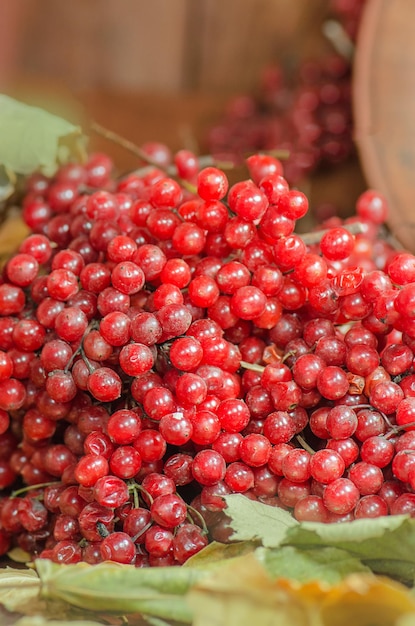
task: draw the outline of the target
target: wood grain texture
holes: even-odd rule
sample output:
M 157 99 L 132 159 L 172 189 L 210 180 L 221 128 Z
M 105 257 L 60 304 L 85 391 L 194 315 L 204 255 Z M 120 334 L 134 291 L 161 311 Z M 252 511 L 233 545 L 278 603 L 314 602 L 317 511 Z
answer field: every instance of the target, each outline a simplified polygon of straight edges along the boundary
M 65 117 L 70 117 L 73 111 L 84 110 L 85 117 L 92 119 L 139 144 L 149 140 L 163 141 L 173 150 L 188 147 L 202 153 L 206 151 L 206 132 L 220 117 L 231 93 L 254 93 L 259 83 L 261 71 L 265 64 L 279 60 L 288 68 L 296 65 L 300 58 L 318 56 L 332 49 L 321 33 L 321 26 L 328 13 L 329 3 L 325 0 L 69 0 L 13 0 L 13 5 L 23 12 L 8 25 L 19 24 L 19 61 L 16 69 L 17 83 L 11 95 L 49 109 Z M 323 202 L 335 203 L 343 215 L 352 213 L 354 199 L 363 186 L 358 166 L 354 162 L 318 176 L 306 187 L 313 207 Z M 90 148 L 110 151 L 121 171 L 136 167 L 136 159 L 120 147 L 94 136 Z M 10 5 L 11 0 L 0 0 L 0 10 Z
M 205 90 L 210 89 L 232 91 L 250 89 L 257 86 L 264 65 L 278 60 L 288 65 L 302 57 L 304 53 L 318 54 L 326 45 L 320 29 L 322 21 L 327 13 L 327 2 L 319 0 L 295 0 L 227 0 L 223 3 L 216 0 L 202 0 L 189 4 L 189 59 L 193 59 L 193 67 L 187 72 L 189 84 L 192 88 Z
M 18 65 L 19 49 L 19 40 L 16 34 L 22 30 L 22 13 L 18 4 L 10 2 L 4 0 L 0 0 L 0 85 L 6 84 L 11 77 L 14 69 Z
M 39 3 L 33 2 L 25 7 L 30 12 L 23 42 L 22 67 L 25 73 L 46 75 L 52 78 L 60 78 L 75 88 L 98 87 L 162 88 L 166 90 L 179 90 L 182 82 L 182 60 L 184 55 L 187 0 L 70 0 L 42 0 L 40 12 Z
M 188 90 L 235 92 L 255 89 L 263 66 L 280 59 L 289 66 L 305 54 L 318 55 L 322 47 L 328 46 L 321 32 L 322 21 L 328 14 L 328 0 L 188 0 L 60 0 L 13 0 L 16 14 L 20 12 L 18 20 L 10 21 L 8 41 L 19 53 L 14 73 L 63 81 L 73 89 L 98 88 L 103 87 L 142 90 L 179 91 Z M 10 6 L 10 0 L 0 0 L 0 16 L 2 7 Z M 0 39 L 0 58 L 3 45 Z
M 200 153 L 206 150 L 205 139 L 208 129 L 223 110 L 226 99 L 211 93 L 173 94 L 156 94 L 149 92 L 132 93 L 120 90 L 91 90 L 80 94 L 80 99 L 90 118 L 139 145 L 147 141 L 162 141 L 174 151 L 186 147 Z M 137 167 L 137 159 L 124 149 L 93 134 L 91 148 L 95 150 L 103 150 L 110 153 L 121 171 Z

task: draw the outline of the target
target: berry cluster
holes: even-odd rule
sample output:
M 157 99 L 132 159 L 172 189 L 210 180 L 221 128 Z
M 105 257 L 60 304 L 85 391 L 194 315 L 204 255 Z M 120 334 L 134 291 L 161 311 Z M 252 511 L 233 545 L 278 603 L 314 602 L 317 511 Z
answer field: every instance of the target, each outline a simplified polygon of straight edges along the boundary
M 203 518 L 222 514 L 225 494 L 237 493 L 292 510 L 298 520 L 335 521 L 415 511 L 415 375 L 413 368 L 415 344 L 415 256 L 394 251 L 378 234 L 387 214 L 383 196 L 368 190 L 358 199 L 357 216 L 344 223 L 335 217 L 305 238 L 294 233 L 296 222 L 308 212 L 307 196 L 289 187 L 278 159 L 260 153 L 246 159 L 250 177 L 229 187 L 225 173 L 216 167 L 200 168 L 196 156 L 184 150 L 171 157 L 166 147 L 152 144 L 146 148 L 154 165 L 120 179 L 113 178 L 110 158 L 93 154 L 86 166 L 71 164 L 61 168 L 52 180 L 36 174 L 28 181 L 22 215 L 32 231 L 5 265 L 0 286 L 0 484 L 0 553 L 15 544 L 32 554 L 66 563 L 109 559 L 138 566 L 182 563 L 209 542 Z M 222 522 L 217 520 L 211 534 L 219 538 Z M 165 174 L 173 169 L 183 184 Z
M 229 103 L 222 120 L 210 129 L 208 140 L 209 151 L 219 159 L 240 162 L 247 153 L 265 150 L 287 150 L 289 155 L 285 167 L 285 176 L 290 184 L 296 184 L 319 166 L 336 164 L 345 160 L 353 153 L 351 87 L 351 60 L 333 52 L 316 59 L 303 59 L 296 71 L 280 63 L 264 68 L 260 79 L 259 92 L 256 96 L 244 95 L 235 98 Z M 331 12 L 351 38 L 355 38 L 361 13 L 365 0 L 332 0 Z

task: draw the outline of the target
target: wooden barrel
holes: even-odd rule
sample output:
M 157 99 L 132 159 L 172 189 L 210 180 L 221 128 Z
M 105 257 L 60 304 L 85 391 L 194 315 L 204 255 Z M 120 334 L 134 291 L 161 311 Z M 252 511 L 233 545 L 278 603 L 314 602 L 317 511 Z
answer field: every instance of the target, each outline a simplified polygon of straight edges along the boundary
M 384 193 L 390 205 L 389 225 L 396 238 L 407 248 L 415 253 L 415 75 L 414 66 L 415 44 L 415 3 L 410 0 L 367 0 L 360 29 L 355 56 L 353 93 L 355 122 L 355 137 L 360 154 L 362 165 L 368 184 Z

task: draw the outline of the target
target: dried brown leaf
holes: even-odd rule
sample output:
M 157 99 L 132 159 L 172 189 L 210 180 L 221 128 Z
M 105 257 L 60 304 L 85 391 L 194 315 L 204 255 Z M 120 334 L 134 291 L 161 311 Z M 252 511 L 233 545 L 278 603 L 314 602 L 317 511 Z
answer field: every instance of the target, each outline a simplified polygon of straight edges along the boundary
M 22 240 L 28 235 L 29 231 L 28 227 L 24 223 L 20 216 L 15 213 L 7 218 L 0 228 L 0 264 L 3 264 L 13 252 L 15 252 Z

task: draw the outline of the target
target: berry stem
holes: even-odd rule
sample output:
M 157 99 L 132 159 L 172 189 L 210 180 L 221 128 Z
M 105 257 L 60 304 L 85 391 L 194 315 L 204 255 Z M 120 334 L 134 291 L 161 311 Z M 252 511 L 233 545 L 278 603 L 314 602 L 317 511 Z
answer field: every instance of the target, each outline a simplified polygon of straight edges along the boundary
M 91 122 L 91 130 L 97 134 L 114 143 L 122 147 L 133 154 L 143 161 L 149 164 L 159 168 L 159 164 L 152 160 L 142 149 L 132 142 L 113 131 L 108 129 L 96 122 Z
M 395 425 L 392 424 L 389 419 L 385 413 L 369 404 L 359 404 L 361 405 L 356 405 L 352 407 L 354 410 L 359 409 L 366 409 L 364 408 L 370 409 L 379 413 L 382 417 L 391 430 L 395 430 Z
M 331 18 L 323 23 L 322 31 L 327 40 L 332 44 L 337 53 L 345 58 L 349 63 L 353 59 L 354 53 L 354 45 L 346 31 L 340 22 Z
M 146 524 L 142 530 L 135 535 L 132 539 L 134 543 L 150 529 L 153 523 L 152 519 L 151 521 L 150 521 Z M 134 493 L 136 494 L 136 490 Z
M 11 493 L 11 497 L 17 497 L 24 493 L 34 490 L 48 487 L 53 485 L 60 484 L 60 481 L 48 481 L 50 482 L 45 482 L 27 486 L 14 491 Z
M 307 245 L 311 245 L 319 243 L 323 237 L 329 230 L 325 229 L 323 230 L 315 231 L 298 235 L 303 241 Z M 360 234 L 366 232 L 366 227 L 363 223 L 359 222 L 353 222 L 355 223 L 342 225 L 342 229 L 343 228 L 352 234 Z
M 91 130 L 97 134 L 127 150 L 142 160 L 148 165 L 160 168 L 159 164 L 148 156 L 147 153 L 134 143 L 124 137 L 94 121 L 91 124 Z M 230 170 L 235 168 L 235 164 L 231 161 L 223 161 L 215 159 L 212 155 L 202 155 L 198 157 L 198 163 L 200 168 L 204 168 L 210 166 L 214 166 L 218 168 Z M 281 159 L 288 158 L 289 154 L 288 150 L 275 150 L 268 153 Z M 173 165 L 165 169 L 168 175 L 177 175 L 177 168 Z M 147 166 L 135 171 L 141 174 L 146 173 Z
M 133 492 L 134 502 L 135 509 L 139 507 L 138 497 L 138 493 L 139 491 L 144 494 L 147 498 L 149 502 L 150 506 L 153 502 L 153 498 L 149 492 L 140 485 L 138 484 L 134 481 L 132 481 L 128 486 L 129 491 Z
M 133 492 L 133 494 L 134 508 L 139 508 L 139 497 L 137 489 L 134 489 Z
M 415 422 L 410 422 L 408 423 L 397 426 L 398 425 L 392 425 L 391 430 L 387 433 L 384 436 L 385 439 L 388 439 L 393 436 L 400 433 L 400 432 L 405 431 L 410 428 L 414 428 L 415 426 Z
M 265 367 L 255 363 L 246 362 L 241 360 L 240 365 L 242 368 L 261 373 L 264 371 Z
M 203 534 L 208 534 L 208 530 L 205 519 L 204 518 L 202 514 L 196 509 L 190 505 L 187 505 L 188 512 L 190 515 L 191 521 L 194 522 L 194 517 L 195 515 L 200 522 L 202 527 Z
M 178 181 L 181 186 L 186 190 L 191 193 L 195 195 L 197 194 L 197 186 L 188 181 L 181 178 L 178 178 Z
M 76 350 L 75 349 L 67 364 L 65 368 L 64 367 L 64 372 L 66 373 L 70 372 L 71 369 L 74 361 L 77 356 L 82 353 L 82 341 Z
M 296 435 L 296 439 L 297 441 L 304 450 L 308 451 L 311 455 L 315 454 L 315 450 L 307 443 L 301 435 Z
M 91 127 L 92 131 L 110 141 L 122 147 L 149 165 L 165 171 L 167 175 L 177 176 L 177 171 L 175 167 L 169 168 L 164 168 L 158 163 L 148 156 L 147 153 L 134 143 L 115 132 L 104 127 L 96 122 L 92 122 Z M 179 178 L 179 182 L 182 187 L 191 193 L 197 194 L 197 187 L 188 181 Z
M 66 366 L 64 369 L 64 373 L 68 373 L 70 370 L 76 357 L 81 354 L 91 374 L 92 372 L 90 362 L 88 365 L 88 360 L 83 350 L 83 343 L 85 338 L 91 330 L 97 329 L 99 326 L 97 321 L 93 320 L 87 327 L 78 347 L 73 353 Z
M 80 352 L 89 372 L 89 374 L 91 374 L 95 371 L 89 360 L 86 355 L 84 351 L 83 346 L 81 346 Z

